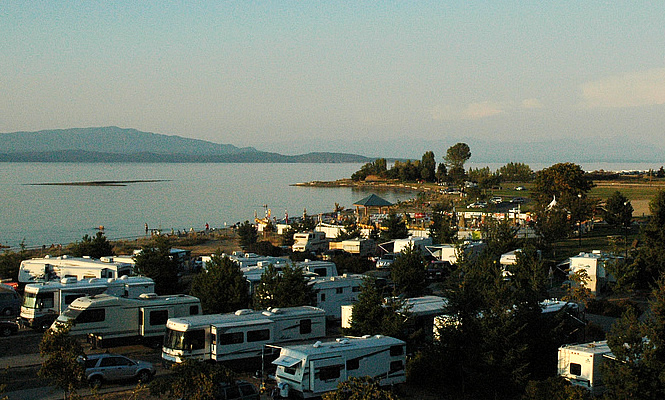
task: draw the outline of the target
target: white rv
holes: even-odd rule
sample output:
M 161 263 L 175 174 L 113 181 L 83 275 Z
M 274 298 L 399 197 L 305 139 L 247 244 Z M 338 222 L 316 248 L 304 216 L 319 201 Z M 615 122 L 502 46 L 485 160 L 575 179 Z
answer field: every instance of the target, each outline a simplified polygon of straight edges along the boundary
M 420 326 L 431 331 L 433 327 L 435 317 L 444 314 L 447 304 L 447 299 L 437 296 L 422 296 L 424 297 L 406 298 L 404 302 L 404 312 L 406 327 L 408 329 L 414 329 Z M 341 327 L 347 329 L 351 327 L 353 309 L 353 305 L 343 305 L 341 308 Z
M 124 275 L 133 275 L 133 265 L 129 263 L 119 262 L 114 261 L 112 257 L 102 257 L 100 260 L 87 257 L 74 257 L 63 255 L 64 256 L 54 257 L 47 256 L 43 258 L 37 258 L 21 261 L 18 278 L 19 283 L 24 284 L 49 281 L 72 277 L 80 280 L 94 278 L 119 278 Z
M 125 275 L 117 279 L 109 279 L 93 278 L 86 280 L 78 281 L 74 278 L 63 278 L 59 281 L 55 281 L 27 284 L 24 289 L 24 295 L 20 313 L 20 321 L 22 325 L 37 329 L 47 329 L 55 320 L 74 300 L 80 297 L 89 296 L 104 293 L 115 296 L 135 298 L 141 294 L 154 292 L 154 281 L 146 277 L 129 277 Z
M 412 246 L 414 250 L 418 250 L 423 254 L 428 254 L 426 246 L 432 246 L 432 238 L 426 237 L 411 236 L 411 237 L 403 239 L 395 239 L 394 242 L 393 252 L 398 253 L 402 252 L 410 246 Z
M 243 274 L 250 284 L 250 294 L 254 293 L 255 288 L 259 283 L 263 275 L 271 264 L 279 273 L 289 260 L 279 258 L 280 262 L 278 263 L 274 263 L 270 261 L 260 261 L 257 265 L 248 267 L 242 267 L 241 270 Z M 296 263 L 295 268 L 302 268 L 304 274 L 308 277 L 325 277 L 338 276 L 336 265 L 332 262 L 328 261 L 304 260 L 306 261 Z
M 479 256 L 486 247 L 486 243 L 470 241 L 466 241 L 460 247 L 452 244 L 430 245 L 426 246 L 426 250 L 434 257 L 438 260 L 441 261 L 447 262 L 452 265 L 457 264 L 458 259 L 462 252 L 469 258 L 473 260 Z
M 558 374 L 573 384 L 587 389 L 594 395 L 603 393 L 605 389 L 600 368 L 603 363 L 614 357 L 606 341 L 595 342 L 573 345 L 566 345 L 558 349 Z
M 309 306 L 276 308 L 263 311 L 239 310 L 233 313 L 205 315 L 168 319 L 162 352 L 162 359 L 169 363 L 178 363 L 188 359 L 224 361 L 239 360 L 260 356 L 264 345 L 320 338 L 325 336 L 325 312 L 321 309 Z
M 307 344 L 282 346 L 279 357 L 273 362 L 277 367 L 275 378 L 279 386 L 287 388 L 288 395 L 292 390 L 297 397 L 307 398 L 318 397 L 327 392 L 336 390 L 339 383 L 354 377 L 363 377 L 368 376 L 377 380 L 382 385 L 400 384 L 406 381 L 405 369 L 406 359 L 406 353 L 405 342 L 394 338 L 377 335 L 360 337 L 345 337 L 330 341 Z
M 362 257 L 373 255 L 377 251 L 377 246 L 374 240 L 366 238 L 356 238 L 354 239 L 344 240 L 340 242 L 330 242 L 329 246 L 331 250 L 342 250 L 345 252 L 352 254 L 356 254 Z
M 160 296 L 153 293 L 145 293 L 136 298 L 127 298 L 103 294 L 75 299 L 69 306 L 55 321 L 50 329 L 57 329 L 70 321 L 74 322 L 69 334 L 76 335 L 87 335 L 89 340 L 96 346 L 103 347 L 112 342 L 120 339 L 124 341 L 135 339 L 149 343 L 154 342 L 161 342 L 165 331 L 165 326 L 169 318 L 181 317 L 200 314 L 201 310 L 200 302 L 198 298 L 181 294 Z
M 607 272 L 605 267 L 610 264 L 623 263 L 625 258 L 602 252 L 598 250 L 595 250 L 591 253 L 580 252 L 577 256 L 570 257 L 570 272 L 573 273 L 580 271 L 586 272 L 589 280 L 583 284 L 594 294 L 601 290 L 608 282 L 613 281 L 613 277 Z
M 314 231 L 309 232 L 297 233 L 293 234 L 294 242 L 292 246 L 292 251 L 297 252 L 310 252 L 319 253 L 328 250 L 329 242 L 324 232 Z
M 312 287 L 312 290 L 316 297 L 316 306 L 326 311 L 327 318 L 339 320 L 342 316 L 342 306 L 355 303 L 358 299 L 363 281 L 365 275 L 355 274 L 345 274 L 341 276 L 336 276 L 317 278 L 312 279 L 308 284 Z
M 509 279 L 512 274 L 510 271 L 510 267 L 516 265 L 519 256 L 523 249 L 516 249 L 511 251 L 510 251 L 501 255 L 499 262 L 502 270 L 502 274 L 504 278 Z M 542 254 L 540 250 L 537 250 L 537 256 L 540 260 L 542 258 Z

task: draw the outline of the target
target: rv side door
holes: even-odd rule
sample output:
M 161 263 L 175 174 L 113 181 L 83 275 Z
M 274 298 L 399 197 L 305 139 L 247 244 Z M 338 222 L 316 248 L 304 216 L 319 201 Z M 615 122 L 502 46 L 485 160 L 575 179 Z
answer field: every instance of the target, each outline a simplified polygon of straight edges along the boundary
M 310 370 L 310 389 L 313 393 L 317 394 L 336 389 L 339 382 L 343 382 L 347 379 L 347 375 L 344 360 L 339 356 L 332 357 L 314 360 L 310 360 L 309 366 Z

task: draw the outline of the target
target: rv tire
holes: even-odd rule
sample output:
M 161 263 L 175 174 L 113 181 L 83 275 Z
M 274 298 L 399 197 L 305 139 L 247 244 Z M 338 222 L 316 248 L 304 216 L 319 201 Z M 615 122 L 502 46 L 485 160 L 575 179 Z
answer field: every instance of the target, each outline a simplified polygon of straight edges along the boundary
M 7 317 L 12 315 L 13 313 L 11 308 L 6 308 L 2 310 L 2 316 L 6 316 Z

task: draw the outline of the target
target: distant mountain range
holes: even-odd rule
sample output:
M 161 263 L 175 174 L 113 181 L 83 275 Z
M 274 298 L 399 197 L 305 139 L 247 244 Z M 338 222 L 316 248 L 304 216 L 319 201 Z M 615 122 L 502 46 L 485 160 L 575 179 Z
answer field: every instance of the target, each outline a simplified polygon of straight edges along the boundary
M 270 152 L 259 151 L 252 147 L 239 148 L 229 144 L 220 144 L 202 140 L 144 132 L 133 129 L 111 127 L 78 128 L 29 132 L 0 133 L 0 162 L 164 162 L 269 163 L 361 163 L 370 162 L 372 158 L 354 154 L 342 153 L 316 152 L 298 155 L 286 155 Z

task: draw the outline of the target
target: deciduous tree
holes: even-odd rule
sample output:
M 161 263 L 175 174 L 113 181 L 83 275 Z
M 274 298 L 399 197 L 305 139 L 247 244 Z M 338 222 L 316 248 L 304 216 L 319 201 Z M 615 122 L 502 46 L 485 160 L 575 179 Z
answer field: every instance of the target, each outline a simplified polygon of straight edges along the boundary
M 378 382 L 368 377 L 358 378 L 352 377 L 349 380 L 339 383 L 337 390 L 332 392 L 327 393 L 322 396 L 323 400 L 397 400 L 397 397 L 392 394 L 391 392 L 380 387 Z
M 82 360 L 85 354 L 81 345 L 78 340 L 68 334 L 71 328 L 71 324 L 61 327 L 57 331 L 50 329 L 45 332 L 39 345 L 40 355 L 44 359 L 38 373 L 41 377 L 46 378 L 52 382 L 58 388 L 63 390 L 65 399 L 75 395 L 77 391 L 85 380 L 85 369 Z
M 150 393 L 161 398 L 178 399 L 205 400 L 220 398 L 223 393 L 219 392 L 222 383 L 232 384 L 235 380 L 235 374 L 230 370 L 219 364 L 211 363 L 207 363 L 195 360 L 186 360 L 185 362 L 174 364 L 170 371 L 173 372 L 162 379 L 157 379 L 150 384 Z

